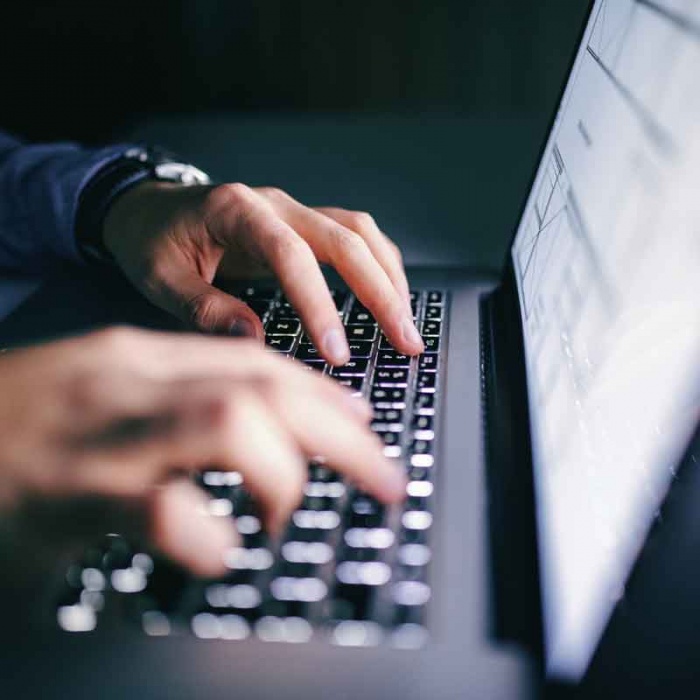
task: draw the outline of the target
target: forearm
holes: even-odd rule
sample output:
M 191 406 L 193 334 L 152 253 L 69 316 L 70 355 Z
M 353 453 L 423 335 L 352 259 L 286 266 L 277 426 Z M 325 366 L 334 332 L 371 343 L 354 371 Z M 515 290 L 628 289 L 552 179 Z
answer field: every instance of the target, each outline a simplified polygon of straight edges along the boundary
M 122 144 L 92 150 L 70 143 L 28 145 L 0 131 L 0 270 L 17 272 L 36 272 L 55 266 L 63 261 L 79 261 L 81 257 L 77 249 L 75 239 L 75 218 L 81 192 L 96 172 L 124 153 L 128 146 Z

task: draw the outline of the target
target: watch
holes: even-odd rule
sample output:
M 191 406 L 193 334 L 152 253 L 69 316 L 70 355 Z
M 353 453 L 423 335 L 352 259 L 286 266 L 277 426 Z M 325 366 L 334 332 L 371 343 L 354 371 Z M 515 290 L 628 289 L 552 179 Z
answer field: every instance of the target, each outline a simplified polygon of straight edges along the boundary
M 193 165 L 181 162 L 163 150 L 144 147 L 134 147 L 124 152 L 122 156 L 103 167 L 90 181 L 81 194 L 76 215 L 75 232 L 78 249 L 87 260 L 107 262 L 112 260 L 112 256 L 104 244 L 102 235 L 104 222 L 108 210 L 117 198 L 136 185 L 147 180 L 177 183 L 186 186 L 211 184 L 211 179 L 206 173 Z

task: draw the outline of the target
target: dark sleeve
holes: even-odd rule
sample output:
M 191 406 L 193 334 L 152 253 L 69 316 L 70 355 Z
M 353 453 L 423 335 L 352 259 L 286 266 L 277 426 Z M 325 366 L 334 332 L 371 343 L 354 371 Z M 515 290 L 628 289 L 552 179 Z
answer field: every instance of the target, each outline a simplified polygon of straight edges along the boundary
M 122 144 L 91 150 L 72 143 L 62 143 L 27 145 L 0 130 L 0 270 L 18 272 L 35 272 L 57 266 L 63 261 L 82 261 L 75 240 L 75 219 L 79 197 L 84 187 L 99 170 L 124 154 L 133 145 Z

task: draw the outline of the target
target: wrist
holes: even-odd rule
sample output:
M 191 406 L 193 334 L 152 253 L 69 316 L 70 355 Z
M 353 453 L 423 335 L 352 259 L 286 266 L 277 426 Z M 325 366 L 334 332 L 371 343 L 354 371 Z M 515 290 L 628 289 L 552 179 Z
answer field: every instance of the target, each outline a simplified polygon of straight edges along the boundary
M 89 260 L 108 261 L 112 259 L 112 252 L 106 242 L 107 219 L 113 220 L 118 212 L 129 211 L 129 203 L 140 200 L 136 196 L 125 198 L 135 190 L 142 192 L 147 183 L 177 183 L 182 186 L 209 184 L 209 177 L 193 166 L 178 162 L 155 150 L 136 148 L 128 151 L 120 158 L 112 162 L 99 171 L 81 194 L 75 225 L 76 240 L 81 253 Z M 110 224 L 110 232 L 116 228 Z
M 116 256 L 120 241 L 124 240 L 126 232 L 137 230 L 149 225 L 149 214 L 157 208 L 158 195 L 161 191 L 177 188 L 177 185 L 153 180 L 146 180 L 138 183 L 112 200 L 105 214 L 100 234 L 100 245 L 111 259 Z M 157 222 L 151 222 L 153 226 Z

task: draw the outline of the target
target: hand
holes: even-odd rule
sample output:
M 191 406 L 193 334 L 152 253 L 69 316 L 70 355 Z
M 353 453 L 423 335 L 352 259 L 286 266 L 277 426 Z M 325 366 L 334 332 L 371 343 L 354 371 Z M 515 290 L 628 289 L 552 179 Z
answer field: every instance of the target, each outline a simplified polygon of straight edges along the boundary
M 280 190 L 232 184 L 215 187 L 186 187 L 149 181 L 129 191 L 115 202 L 105 220 L 104 242 L 128 277 L 151 301 L 203 331 L 264 337 L 258 316 L 245 304 L 211 285 L 216 275 L 222 279 L 247 279 L 273 271 L 316 347 L 330 363 L 340 365 L 350 359 L 345 333 L 318 263 L 331 264 L 376 318 L 391 343 L 405 354 L 418 354 L 425 348 L 412 320 L 408 286 L 399 250 L 379 229 L 370 215 L 336 208 L 308 208 Z
M 100 498 L 122 505 L 119 522 L 105 523 L 103 532 L 118 529 L 137 530 L 157 548 L 200 575 L 215 575 L 223 572 L 222 552 L 237 542 L 231 518 L 206 516 L 206 497 L 184 473 L 209 467 L 237 470 L 260 507 L 267 530 L 279 531 L 301 498 L 309 458 L 321 454 L 337 469 L 384 502 L 398 501 L 403 495 L 406 483 L 400 470 L 383 456 L 380 442 L 366 427 L 371 408 L 331 380 L 301 368 L 248 341 L 196 336 L 180 336 L 125 329 L 115 329 L 8 353 L 0 358 L 0 510 L 7 523 L 26 503 L 55 503 L 77 498 Z

